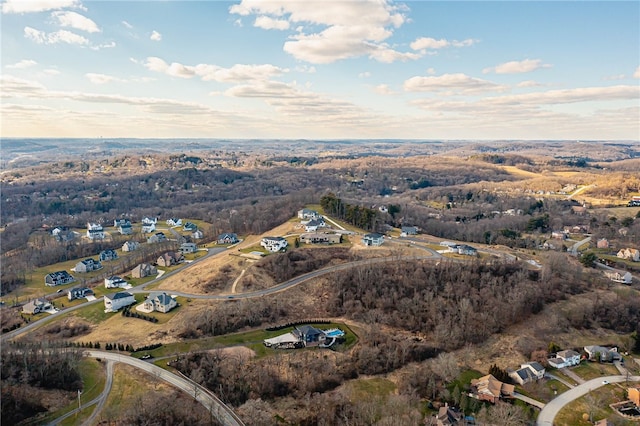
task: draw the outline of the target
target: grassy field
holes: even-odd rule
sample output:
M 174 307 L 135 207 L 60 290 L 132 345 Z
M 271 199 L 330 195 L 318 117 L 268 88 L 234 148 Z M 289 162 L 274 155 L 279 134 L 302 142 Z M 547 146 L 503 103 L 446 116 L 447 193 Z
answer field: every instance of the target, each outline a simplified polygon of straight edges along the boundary
M 619 373 L 615 366 L 611 364 L 599 363 L 585 361 L 578 366 L 571 368 L 574 373 L 585 380 L 588 380 L 604 376 L 613 375 L 618 375 Z
M 266 356 L 274 353 L 276 349 L 267 348 L 262 344 L 263 340 L 281 335 L 292 331 L 294 327 L 289 327 L 282 330 L 276 331 L 267 331 L 263 329 L 206 338 L 164 345 L 156 349 L 142 353 L 137 353 L 132 355 L 138 358 L 148 353 L 154 358 L 171 356 L 180 353 L 185 353 L 191 351 L 205 350 L 239 345 L 246 346 L 254 350 L 257 356 Z M 356 334 L 347 326 L 341 323 L 332 323 L 330 324 L 309 324 L 315 327 L 322 329 L 339 328 L 345 331 L 345 343 L 339 346 L 336 350 L 346 350 L 355 344 L 357 340 Z
M 595 421 L 605 418 L 611 419 L 615 418 L 620 419 L 609 406 L 609 404 L 622 401 L 626 399 L 626 391 L 621 385 L 609 385 L 600 388 L 596 391 L 582 397 L 565 406 L 558 414 L 555 419 L 554 424 L 558 426 L 588 426 L 594 424 L 588 420 L 591 419 Z
M 359 379 L 348 382 L 345 387 L 349 396 L 350 401 L 353 402 L 368 400 L 374 398 L 381 397 L 385 397 L 395 392 L 396 390 L 396 385 L 389 380 L 382 378 L 374 378 L 370 379 Z

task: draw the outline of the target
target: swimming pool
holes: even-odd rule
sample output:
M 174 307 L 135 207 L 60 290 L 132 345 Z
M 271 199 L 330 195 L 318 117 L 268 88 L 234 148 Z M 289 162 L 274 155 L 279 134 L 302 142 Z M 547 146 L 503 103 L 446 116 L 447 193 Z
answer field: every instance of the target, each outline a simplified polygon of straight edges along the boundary
M 325 335 L 328 337 L 341 337 L 345 335 L 344 331 L 336 328 L 334 329 L 325 330 Z

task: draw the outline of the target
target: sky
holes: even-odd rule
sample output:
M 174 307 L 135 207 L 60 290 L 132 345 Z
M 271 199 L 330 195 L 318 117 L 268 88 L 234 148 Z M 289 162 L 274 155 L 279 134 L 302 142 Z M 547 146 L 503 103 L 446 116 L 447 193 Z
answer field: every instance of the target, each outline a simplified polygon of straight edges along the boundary
M 0 88 L 1 92 L 1 137 L 312 139 L 388 139 L 489 140 L 493 139 L 640 140 L 640 1 L 579 1 L 473 1 L 303 0 L 171 1 L 3 0 L 1 4 Z

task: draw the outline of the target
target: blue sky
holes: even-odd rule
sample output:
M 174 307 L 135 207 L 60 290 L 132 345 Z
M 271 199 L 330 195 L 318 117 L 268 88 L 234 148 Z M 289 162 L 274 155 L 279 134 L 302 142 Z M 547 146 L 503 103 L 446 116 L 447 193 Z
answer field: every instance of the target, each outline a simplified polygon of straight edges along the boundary
M 101 137 L 312 138 L 499 139 L 640 139 L 640 1 L 609 2 L 433 1 L 390 2 L 385 0 L 150 1 L 4 0 L 2 6 L 1 96 L 1 137 Z

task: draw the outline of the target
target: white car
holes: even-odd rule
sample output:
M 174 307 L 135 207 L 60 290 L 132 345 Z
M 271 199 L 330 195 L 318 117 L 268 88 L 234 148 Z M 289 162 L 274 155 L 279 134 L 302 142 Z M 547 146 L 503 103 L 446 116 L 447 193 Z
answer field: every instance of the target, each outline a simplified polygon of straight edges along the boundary
M 608 385 L 609 383 L 609 381 L 605 380 L 603 380 L 602 383 L 604 385 Z

